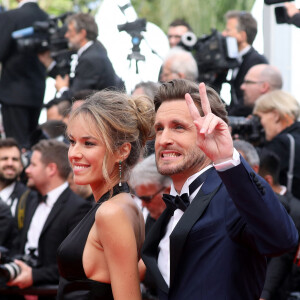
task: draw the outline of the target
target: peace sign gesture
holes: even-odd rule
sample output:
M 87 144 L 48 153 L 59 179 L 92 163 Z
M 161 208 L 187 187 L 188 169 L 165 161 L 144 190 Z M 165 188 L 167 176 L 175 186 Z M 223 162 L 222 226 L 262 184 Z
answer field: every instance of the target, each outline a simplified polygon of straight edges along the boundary
M 192 98 L 188 92 L 185 96 L 185 99 L 194 122 L 197 129 L 197 144 L 200 149 L 205 153 L 207 157 L 211 159 L 215 164 L 223 162 L 227 160 L 232 159 L 233 151 L 233 143 L 231 135 L 227 124 L 220 118 L 211 112 L 210 104 L 207 96 L 205 84 L 201 82 L 199 86 L 199 91 L 201 102 L 201 104 L 204 115 L 205 116 L 201 117 L 197 108 Z

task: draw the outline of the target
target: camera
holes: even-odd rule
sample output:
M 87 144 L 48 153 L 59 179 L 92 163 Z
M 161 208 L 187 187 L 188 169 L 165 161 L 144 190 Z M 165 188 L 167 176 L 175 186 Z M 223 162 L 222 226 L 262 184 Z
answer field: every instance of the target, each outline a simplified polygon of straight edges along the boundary
M 232 69 L 238 67 L 239 63 L 237 59 L 238 55 L 238 48 L 236 39 L 232 37 L 225 37 L 219 32 L 215 29 L 212 29 L 211 35 L 205 35 L 199 38 L 197 38 L 195 34 L 191 32 L 188 32 L 181 37 L 181 41 L 177 44 L 187 50 L 192 52 L 194 56 L 198 66 L 199 74 L 199 81 L 203 81 L 209 84 L 214 85 L 215 80 L 217 75 L 222 73 L 227 72 L 228 69 Z
M 7 248 L 0 246 L 0 280 L 2 279 L 6 282 L 10 281 L 14 279 L 21 273 L 21 269 L 14 261 L 14 259 L 18 259 L 24 261 L 25 263 L 31 267 L 37 267 L 38 265 L 38 259 L 36 255 L 34 253 L 35 249 L 29 249 L 29 254 L 19 255 L 15 255 L 14 257 L 10 257 L 8 253 L 9 252 Z
M 64 36 L 68 27 L 64 23 L 67 16 L 73 13 L 68 12 L 57 17 L 50 18 L 46 21 L 40 21 L 34 22 L 32 27 L 27 27 L 13 32 L 12 36 L 16 41 L 18 50 L 23 53 L 41 53 L 49 50 L 52 58 L 56 61 L 57 68 L 59 69 L 59 74 L 63 76 L 70 73 L 70 69 L 71 55 L 75 53 L 75 51 L 69 50 L 68 44 L 68 40 Z
M 240 117 L 236 116 L 230 116 L 228 117 L 229 121 L 229 125 L 231 128 L 231 134 L 233 138 L 237 137 L 240 139 L 246 140 L 256 146 L 262 145 L 263 144 L 265 140 L 265 136 L 263 128 L 260 122 L 260 120 L 258 116 L 253 115 L 251 118 Z
M 142 60 L 140 61 L 145 61 L 145 56 L 140 54 L 140 46 L 139 48 L 142 39 L 143 39 L 142 31 L 146 32 L 146 19 L 140 19 L 142 18 L 138 19 L 133 22 L 128 22 L 124 24 L 118 25 L 118 29 L 121 33 L 122 30 L 126 32 L 131 36 L 132 40 L 133 49 L 132 47 L 132 53 L 128 55 L 128 60 L 134 59 L 137 61 Z

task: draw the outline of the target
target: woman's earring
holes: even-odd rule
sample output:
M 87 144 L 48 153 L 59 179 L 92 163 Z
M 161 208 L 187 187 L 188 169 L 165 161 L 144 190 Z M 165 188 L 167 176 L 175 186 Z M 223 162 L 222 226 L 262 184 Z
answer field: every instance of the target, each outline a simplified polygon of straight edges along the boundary
M 122 181 L 121 183 L 122 175 L 122 162 L 120 159 L 119 164 L 119 186 L 122 186 Z

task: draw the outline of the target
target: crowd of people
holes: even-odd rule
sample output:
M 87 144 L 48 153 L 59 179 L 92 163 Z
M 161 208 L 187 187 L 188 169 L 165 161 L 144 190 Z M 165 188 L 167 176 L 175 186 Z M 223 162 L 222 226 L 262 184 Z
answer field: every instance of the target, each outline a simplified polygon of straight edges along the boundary
M 78 13 L 67 16 L 65 37 L 73 54 L 69 74 L 61 74 L 59 64 L 49 49 L 38 52 L 21 51 L 11 36 L 12 32 L 49 18 L 34 0 L 19 0 L 18 8 L 0 13 L 0 60 L 1 64 L 0 99 L 4 133 L 0 140 L 0 298 L 4 300 L 123 299 L 165 300 L 198 299 L 232 299 L 283 300 L 300 299 L 300 248 L 299 243 L 300 221 L 300 162 L 297 154 L 300 147 L 300 104 L 291 94 L 282 90 L 283 80 L 280 70 L 252 47 L 257 31 L 257 22 L 248 11 L 227 11 L 222 36 L 235 38 L 238 49 L 238 66 L 215 76 L 225 76 L 231 85 L 231 101 L 228 106 L 220 97 L 216 87 L 198 80 L 203 77 L 195 56 L 181 45 L 181 37 L 193 29 L 184 19 L 175 19 L 168 28 L 170 50 L 163 62 L 157 82 L 139 82 L 133 91 L 125 91 L 124 83 L 115 72 L 104 47 L 98 40 L 98 26 L 89 13 Z M 255 118 L 259 118 L 261 139 L 259 144 L 244 139 L 242 134 L 232 135 L 231 116 L 241 117 L 249 123 Z M 46 76 L 55 77 L 56 98 L 43 105 Z M 296 20 L 299 14 L 290 3 L 285 6 L 291 20 Z M 41 108 L 47 109 L 47 122 L 38 124 Z

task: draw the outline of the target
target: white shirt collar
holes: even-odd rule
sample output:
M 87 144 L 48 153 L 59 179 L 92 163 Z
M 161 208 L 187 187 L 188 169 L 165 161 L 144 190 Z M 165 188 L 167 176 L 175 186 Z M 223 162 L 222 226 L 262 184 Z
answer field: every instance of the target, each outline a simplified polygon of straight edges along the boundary
M 51 206 L 52 207 L 55 203 L 64 190 L 68 187 L 68 182 L 64 182 L 63 184 L 54 189 L 47 193 L 47 198 L 46 202 L 47 206 Z
M 2 190 L 0 192 L 0 196 L 3 201 L 7 202 L 11 195 L 15 187 L 16 183 L 17 182 L 13 182 Z
M 20 2 L 19 1 L 18 8 L 19 8 L 23 6 L 24 4 L 29 3 L 37 3 L 37 0 L 24 0 Z
M 77 53 L 78 57 L 80 57 L 82 53 L 88 49 L 94 42 L 95 41 L 88 41 L 85 45 L 80 48 Z
M 194 196 L 198 191 L 200 187 L 192 194 L 194 195 L 189 195 L 189 186 L 199 175 L 203 173 L 214 165 L 211 164 L 209 165 L 198 172 L 189 177 L 184 184 L 180 192 L 180 196 L 181 195 L 185 193 L 186 193 L 190 196 Z M 175 189 L 173 182 L 172 182 L 170 191 L 170 195 L 174 196 L 178 195 L 177 191 Z

